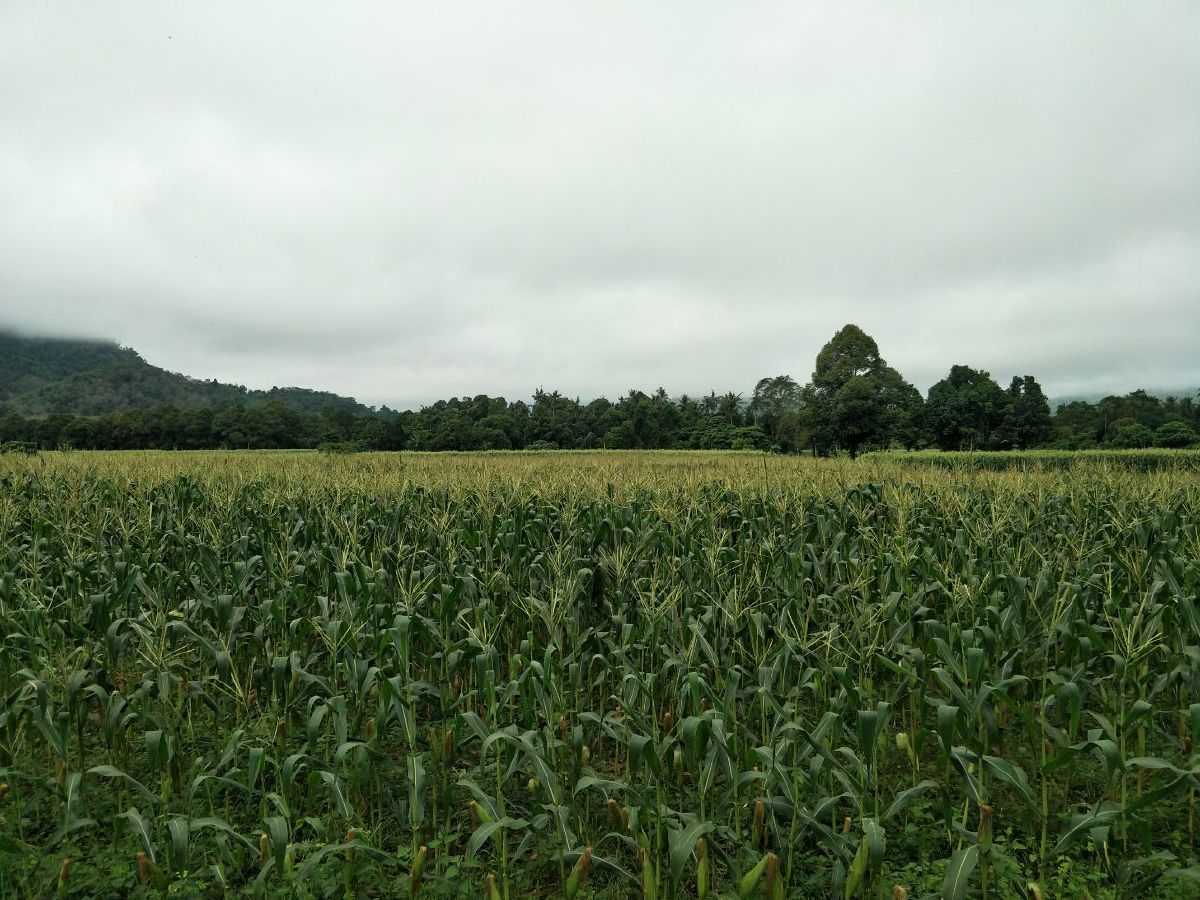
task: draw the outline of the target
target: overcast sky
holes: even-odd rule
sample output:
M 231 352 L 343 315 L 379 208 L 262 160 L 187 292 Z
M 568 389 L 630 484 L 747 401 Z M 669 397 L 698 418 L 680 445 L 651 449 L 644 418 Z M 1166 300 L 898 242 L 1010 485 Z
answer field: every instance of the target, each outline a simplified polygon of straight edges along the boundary
M 85 2 L 0 0 L 0 324 L 43 333 L 113 337 L 167 369 L 260 387 L 297 383 L 401 408 L 477 392 L 525 398 L 539 385 L 587 398 L 665 386 L 672 394 L 750 390 L 760 377 L 784 373 L 806 382 L 818 350 L 841 324 L 854 321 L 878 340 L 883 356 L 924 391 L 958 361 L 989 370 L 999 380 L 1034 373 L 1051 394 L 1200 385 L 1200 2 L 1027 3 L 565 2 Z

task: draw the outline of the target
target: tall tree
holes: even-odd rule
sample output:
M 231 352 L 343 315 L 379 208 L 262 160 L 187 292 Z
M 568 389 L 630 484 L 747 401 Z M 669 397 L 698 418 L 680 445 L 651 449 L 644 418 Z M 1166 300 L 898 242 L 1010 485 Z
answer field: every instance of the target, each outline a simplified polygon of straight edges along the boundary
M 735 392 L 727 392 L 718 398 L 717 403 L 718 414 L 735 426 L 743 424 L 742 415 L 743 395 Z
M 822 456 L 843 449 L 853 456 L 866 446 L 885 446 L 896 442 L 910 447 L 915 441 L 914 418 L 921 406 L 919 393 L 884 361 L 874 340 L 856 325 L 847 324 L 833 336 L 818 354 L 811 382 L 803 391 L 804 420 L 814 452 Z
M 1068 449 L 1085 449 L 1093 447 L 1102 439 L 1103 425 L 1100 414 L 1094 405 L 1083 400 L 1076 400 L 1059 406 L 1053 417 L 1056 439 L 1060 445 Z
M 994 446 L 997 431 L 1002 426 L 1009 411 L 1009 395 L 992 378 L 988 372 L 954 364 L 948 376 L 931 387 L 924 410 L 924 422 L 934 443 L 943 450 L 966 450 L 989 449 Z
M 883 406 L 879 401 L 879 393 L 876 376 L 856 375 L 847 380 L 837 392 L 833 402 L 833 425 L 836 432 L 838 445 L 850 453 L 852 458 L 857 456 L 862 447 L 872 441 L 881 431 Z
M 574 446 L 582 411 L 578 402 L 562 395 L 557 391 L 547 393 L 539 388 L 535 393 L 530 419 L 530 439 L 565 448 Z
M 916 387 L 903 379 L 897 370 L 886 365 L 877 377 L 880 385 L 878 399 L 881 406 L 880 421 L 881 430 L 877 442 L 886 447 L 898 446 L 911 450 L 923 445 L 923 434 L 920 426 L 924 403 L 924 398 Z
M 878 374 L 886 364 L 881 358 L 877 342 L 856 325 L 847 324 L 833 336 L 818 354 L 812 378 L 812 387 L 832 397 L 854 377 Z
M 801 389 L 790 376 L 781 375 L 770 378 L 763 378 L 756 384 L 748 410 L 754 424 L 762 428 L 770 437 L 773 443 L 787 449 L 793 449 L 801 405 Z
M 1054 431 L 1048 401 L 1041 387 L 1032 375 L 1013 376 L 1008 390 L 1009 400 L 1009 412 L 1000 430 L 1000 442 L 1018 449 L 1026 449 L 1043 445 L 1050 441 Z

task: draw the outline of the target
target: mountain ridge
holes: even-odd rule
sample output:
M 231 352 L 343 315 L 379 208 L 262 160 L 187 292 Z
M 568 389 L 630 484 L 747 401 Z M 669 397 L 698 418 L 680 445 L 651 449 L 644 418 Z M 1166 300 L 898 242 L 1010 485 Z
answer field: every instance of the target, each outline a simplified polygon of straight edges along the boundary
M 259 406 L 276 400 L 295 412 L 343 411 L 360 414 L 372 411 L 352 398 L 325 391 L 296 387 L 274 387 L 268 390 L 250 389 L 239 385 L 194 378 L 150 364 L 135 350 L 112 341 L 22 335 L 10 330 L 0 329 L 0 412 L 26 416 L 67 415 L 99 416 L 124 410 L 171 406 L 188 409 L 210 406 Z

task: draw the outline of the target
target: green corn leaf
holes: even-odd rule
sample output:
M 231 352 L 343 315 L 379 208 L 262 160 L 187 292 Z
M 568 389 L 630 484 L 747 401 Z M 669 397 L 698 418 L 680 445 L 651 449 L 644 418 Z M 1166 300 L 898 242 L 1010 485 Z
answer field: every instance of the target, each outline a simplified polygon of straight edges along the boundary
M 461 712 L 461 718 L 468 728 L 481 742 L 487 740 L 491 733 L 487 726 L 483 723 L 478 714 L 472 711 Z
M 594 775 L 583 775 L 578 780 L 572 792 L 573 797 L 586 790 L 597 788 L 607 796 L 620 793 L 628 790 L 628 786 L 624 783 Z
M 1082 711 L 1082 697 L 1078 685 L 1073 682 L 1065 682 L 1057 689 L 1057 702 L 1066 705 L 1068 718 L 1069 733 L 1073 738 L 1078 732 Z
M 709 741 L 713 732 L 712 720 L 706 716 L 689 716 L 681 724 L 681 734 L 684 746 L 693 761 L 697 764 L 704 759 Z
M 881 825 L 873 819 L 867 819 L 862 822 L 863 833 L 867 844 L 868 856 L 868 870 L 877 870 L 882 864 L 886 854 L 886 838 L 885 831 Z
M 716 826 L 711 822 L 696 822 L 679 829 L 668 829 L 668 840 L 670 867 L 673 883 L 679 883 L 688 860 L 694 853 L 696 839 L 714 830 Z
M 474 782 L 468 778 L 461 778 L 457 783 L 461 786 L 466 788 L 473 798 L 487 813 L 491 820 L 495 820 L 500 818 L 497 801 L 487 794 Z
M 189 824 L 190 831 L 208 829 L 229 837 L 241 844 L 250 852 L 257 852 L 258 848 L 255 842 L 237 832 L 222 818 L 213 816 L 190 819 Z
M 1126 732 L 1141 722 L 1145 721 L 1153 715 L 1154 707 L 1150 703 L 1143 699 L 1137 699 L 1122 718 L 1122 729 Z
M 99 777 L 122 779 L 153 805 L 157 805 L 160 801 L 159 795 L 137 780 L 123 771 L 110 765 L 100 765 L 88 769 L 88 773 Z
M 36 848 L 17 839 L 9 835 L 0 832 L 0 853 L 21 856 L 36 856 L 39 852 Z
M 171 817 L 167 823 L 172 852 L 171 857 L 171 866 L 174 872 L 183 871 L 189 869 L 190 845 L 190 826 L 188 820 L 184 817 Z
M 904 812 L 913 800 L 925 793 L 939 789 L 938 783 L 932 780 L 927 779 L 897 794 L 882 816 L 881 821 L 885 823 Z
M 248 759 L 247 780 L 247 785 L 252 793 L 257 787 L 258 780 L 264 766 L 266 757 L 263 748 L 259 747 L 254 747 L 249 750 Z
M 270 879 L 272 874 L 277 869 L 277 863 L 275 858 L 272 856 L 267 858 L 262 867 L 258 870 L 257 874 L 252 883 L 255 896 L 262 897 L 266 896 L 266 887 Z
M 169 757 L 169 743 L 162 729 L 155 729 L 145 733 L 144 738 L 149 763 L 153 769 L 160 770 L 165 767 Z
M 1170 762 L 1159 757 L 1133 757 L 1126 761 L 1126 768 L 1139 768 L 1151 771 L 1169 771 L 1178 776 L 1198 774 L 1194 771 L 1182 769 Z
M 51 722 L 47 710 L 44 708 L 32 717 L 35 726 L 55 752 L 59 758 L 65 761 L 67 754 L 64 736 L 55 723 Z
M 1027 806 L 1035 813 L 1039 811 L 1038 803 L 1030 786 L 1025 772 L 1017 765 L 995 756 L 983 756 L 981 760 L 982 764 L 993 777 L 1012 788 Z
M 485 741 L 482 748 L 485 751 L 496 742 L 501 741 L 510 744 L 523 753 L 525 758 L 529 763 L 540 783 L 546 791 L 554 804 L 562 803 L 561 789 L 556 775 L 548 763 L 532 744 L 526 739 L 512 734 L 506 731 L 492 733 Z
M 879 741 L 880 735 L 887 724 L 890 710 L 890 703 L 880 701 L 873 710 L 859 710 L 857 716 L 859 746 L 865 758 L 869 759 Z
M 953 743 L 954 733 L 959 711 L 958 706 L 944 705 L 937 706 L 936 720 L 937 733 L 945 753 L 950 753 Z
M 513 830 L 521 830 L 529 827 L 529 822 L 524 819 L 509 817 L 504 817 L 494 821 L 482 823 L 472 834 L 467 843 L 466 855 L 468 859 L 474 856 L 487 841 L 502 829 Z
M 189 796 L 194 797 L 198 789 L 207 783 L 212 782 L 219 785 L 223 788 L 228 788 L 243 793 L 249 793 L 249 787 L 243 782 L 228 777 L 202 773 L 195 776 L 189 786 Z M 232 774 L 238 774 L 240 770 L 234 769 Z M 162 798 L 154 797 L 156 804 Z
M 1137 798 L 1129 802 L 1125 808 L 1125 815 L 1130 816 L 1145 807 L 1152 806 L 1161 800 L 1171 796 L 1186 788 L 1195 788 L 1198 784 L 1196 777 L 1191 773 L 1185 772 L 1167 782 L 1147 791 Z
M 963 747 L 953 747 L 950 753 L 950 761 L 953 767 L 958 770 L 970 801 L 980 806 L 983 802 L 980 790 L 978 778 L 970 769 L 970 764 L 972 760 L 972 754 Z
M 962 900 L 966 897 L 971 876 L 978 862 L 980 849 L 978 844 L 971 844 L 954 853 L 950 861 L 943 884 L 942 893 L 943 900 Z
M 284 861 L 288 844 L 290 840 L 289 829 L 287 820 L 280 816 L 271 816 L 264 820 L 275 863 L 281 871 L 284 867 Z
M 323 771 L 318 774 L 320 778 L 328 787 L 338 815 L 344 818 L 349 818 L 352 813 L 346 800 L 342 789 L 340 780 L 334 772 Z
M 561 805 L 544 804 L 543 807 L 554 822 L 558 840 L 561 847 L 571 850 L 576 845 L 577 837 L 569 825 L 569 821 L 571 813 L 569 806 Z
M 67 837 L 79 831 L 97 826 L 96 820 L 89 818 L 70 816 L 67 821 L 53 832 L 43 845 L 41 853 L 47 854 Z
M 636 775 L 643 765 L 647 766 L 653 775 L 657 778 L 662 778 L 662 762 L 655 748 L 652 738 L 644 735 L 631 733 L 628 739 L 630 776 Z
M 420 827 L 424 821 L 424 801 L 429 786 L 424 767 L 423 758 L 420 754 L 409 755 L 406 761 L 408 777 L 409 812 L 409 823 L 411 827 L 416 828 Z
M 291 809 L 285 798 L 275 792 L 269 792 L 266 796 L 266 800 L 272 805 L 285 820 L 291 820 Z
M 610 858 L 597 856 L 594 852 L 590 860 L 594 871 L 606 871 L 618 876 L 633 885 L 637 885 L 639 881 L 638 876 L 626 869 Z M 569 854 L 565 861 L 570 864 L 573 860 Z
M 844 884 L 844 897 L 848 900 L 856 896 L 864 880 L 868 867 L 870 853 L 867 838 L 865 834 L 860 840 L 855 854 L 847 871 Z
M 310 748 L 316 746 L 320 738 L 322 722 L 329 711 L 329 707 L 322 702 L 314 707 L 307 718 L 306 727 L 306 736 L 308 744 Z
M 1073 817 L 1072 823 L 1060 837 L 1050 855 L 1057 856 L 1067 851 L 1079 840 L 1087 834 L 1094 828 L 1110 824 L 1122 816 L 1122 809 L 1115 804 L 1101 803 L 1092 812 L 1085 815 Z
M 392 855 L 366 844 L 362 840 L 357 839 L 353 841 L 325 846 L 306 855 L 304 862 L 297 874 L 298 880 L 303 881 L 310 877 L 322 860 L 331 855 L 342 855 L 348 850 L 353 850 L 359 856 L 389 866 L 397 865 L 397 859 Z M 273 857 L 268 863 L 274 865 Z
M 157 862 L 157 856 L 154 849 L 153 830 L 136 807 L 132 807 L 119 815 L 128 821 L 130 829 L 151 862 Z

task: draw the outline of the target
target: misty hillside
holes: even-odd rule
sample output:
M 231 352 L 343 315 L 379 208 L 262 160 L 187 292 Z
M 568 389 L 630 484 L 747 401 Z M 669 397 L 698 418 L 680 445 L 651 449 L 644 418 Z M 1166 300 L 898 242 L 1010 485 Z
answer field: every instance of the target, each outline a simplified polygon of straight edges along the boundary
M 32 416 L 56 414 L 103 415 L 127 409 L 168 405 L 183 409 L 228 405 L 257 406 L 276 399 L 296 412 L 319 412 L 327 408 L 362 414 L 368 409 L 352 399 L 327 392 L 294 387 L 250 390 L 242 386 L 195 379 L 148 364 L 137 352 L 112 342 L 32 337 L 0 332 L 0 412 Z
M 1084 393 L 1067 394 L 1049 398 L 1050 410 L 1055 411 L 1072 403 L 1080 402 L 1094 405 L 1108 398 L 1115 396 L 1114 391 L 1095 391 Z M 1163 387 L 1142 388 L 1141 392 L 1149 396 L 1160 400 L 1179 399 L 1195 399 L 1200 398 L 1200 386 L 1171 388 Z

